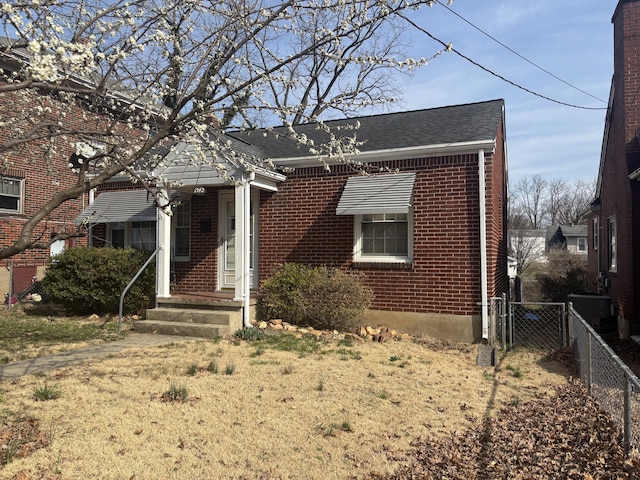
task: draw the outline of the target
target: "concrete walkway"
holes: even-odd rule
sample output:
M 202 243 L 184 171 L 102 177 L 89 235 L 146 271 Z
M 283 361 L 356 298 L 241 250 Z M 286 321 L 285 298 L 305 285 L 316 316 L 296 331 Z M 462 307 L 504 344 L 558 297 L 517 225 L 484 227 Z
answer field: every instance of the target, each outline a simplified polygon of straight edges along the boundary
M 107 343 L 87 347 L 51 355 L 39 357 L 23 361 L 0 365 L 0 381 L 60 368 L 116 353 L 129 348 L 139 348 L 195 339 L 192 337 L 148 334 L 129 332 L 124 339 Z

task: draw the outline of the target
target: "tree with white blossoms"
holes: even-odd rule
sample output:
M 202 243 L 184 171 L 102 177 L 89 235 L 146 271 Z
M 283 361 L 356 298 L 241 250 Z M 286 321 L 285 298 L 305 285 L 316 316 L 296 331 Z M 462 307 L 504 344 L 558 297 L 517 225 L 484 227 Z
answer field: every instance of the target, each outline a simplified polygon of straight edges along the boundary
M 411 27 L 405 18 L 434 0 L 220 0 L 215 2 L 200 0 L 12 0 L 2 3 L 0 57 L 16 68 L 3 70 L 0 93 L 4 97 L 0 121 L 0 170 L 9 168 L 18 151 L 38 146 L 45 166 L 73 145 L 76 151 L 68 171 L 55 174 L 76 176 L 75 184 L 52 195 L 25 223 L 15 244 L 0 248 L 0 260 L 44 244 L 78 233 L 63 232 L 50 238 L 37 234 L 55 209 L 121 173 L 152 191 L 167 148 L 179 140 L 193 146 L 192 162 L 206 162 L 206 150 L 215 151 L 218 158 L 243 162 L 247 159 L 233 151 L 222 135 L 211 135 L 206 129 L 250 129 L 281 125 L 288 126 L 288 135 L 320 157 L 345 158 L 345 153 L 357 153 L 356 127 L 351 141 L 341 141 L 333 134 L 325 145 L 315 145 L 295 131 L 296 124 L 314 121 L 324 128 L 323 119 L 350 116 L 360 108 L 384 106 L 398 101 L 390 71 L 411 72 L 442 52 L 435 48 L 429 58 L 411 59 L 403 55 L 402 31 Z M 217 126 L 205 121 L 213 116 L 218 119 Z

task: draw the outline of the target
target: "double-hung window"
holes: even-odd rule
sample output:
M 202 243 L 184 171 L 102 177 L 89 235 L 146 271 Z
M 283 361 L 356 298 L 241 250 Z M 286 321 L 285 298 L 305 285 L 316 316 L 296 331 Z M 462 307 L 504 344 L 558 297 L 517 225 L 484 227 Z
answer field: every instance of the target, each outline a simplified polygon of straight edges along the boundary
M 173 215 L 174 223 L 174 260 L 189 260 L 190 252 L 191 221 L 190 202 L 180 204 L 176 207 Z
M 355 256 L 357 260 L 379 260 L 383 261 L 394 260 L 404 261 L 409 258 L 409 213 L 383 213 L 381 214 L 366 214 L 356 216 L 356 239 Z
M 608 217 L 608 261 L 609 271 L 613 272 L 617 272 L 617 233 L 616 216 Z
M 578 237 L 577 240 L 577 248 L 578 252 L 587 252 L 587 238 L 585 237 Z
M 20 178 L 8 176 L 0 176 L 0 212 L 21 214 L 23 210 L 24 186 L 24 180 Z
M 354 215 L 354 241 L 353 258 L 355 262 L 411 263 L 413 254 L 412 250 L 413 214 L 412 202 L 415 173 L 399 173 L 365 177 L 351 177 L 347 180 L 336 211 L 336 215 Z
M 155 250 L 156 238 L 156 221 L 141 221 L 139 222 L 132 222 L 131 227 L 131 247 L 139 250 L 150 251 Z

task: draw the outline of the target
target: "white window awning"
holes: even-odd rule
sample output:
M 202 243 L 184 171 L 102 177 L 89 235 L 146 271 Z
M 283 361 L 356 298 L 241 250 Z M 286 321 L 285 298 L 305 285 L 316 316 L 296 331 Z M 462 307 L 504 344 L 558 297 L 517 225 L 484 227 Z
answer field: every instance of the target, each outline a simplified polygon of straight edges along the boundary
M 153 196 L 145 190 L 132 190 L 130 191 L 106 192 L 100 194 L 96 198 L 74 221 L 74 225 L 89 224 L 143 221 L 156 221 L 156 207 L 153 201 Z
M 412 203 L 413 189 L 415 181 L 415 173 L 400 173 L 375 176 L 358 176 L 348 178 L 336 210 L 336 215 L 355 215 L 383 213 L 408 213 Z

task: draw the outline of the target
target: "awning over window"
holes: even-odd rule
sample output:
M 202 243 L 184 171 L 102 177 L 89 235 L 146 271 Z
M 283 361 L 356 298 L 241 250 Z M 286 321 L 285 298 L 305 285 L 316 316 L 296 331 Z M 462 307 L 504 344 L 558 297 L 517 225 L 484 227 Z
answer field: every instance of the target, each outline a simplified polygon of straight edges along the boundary
M 130 191 L 108 192 L 101 193 L 97 196 L 92 204 L 87 207 L 74 221 L 75 225 L 120 222 L 147 221 L 156 221 L 156 208 L 153 202 L 153 197 L 145 190 L 132 190 Z
M 336 215 L 352 215 L 386 213 L 408 213 L 409 209 L 412 204 L 413 189 L 415 181 L 415 173 L 401 173 L 366 177 L 364 176 L 350 177 L 347 181 L 336 210 Z

